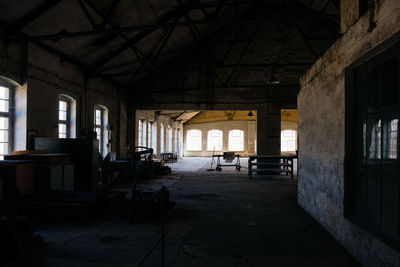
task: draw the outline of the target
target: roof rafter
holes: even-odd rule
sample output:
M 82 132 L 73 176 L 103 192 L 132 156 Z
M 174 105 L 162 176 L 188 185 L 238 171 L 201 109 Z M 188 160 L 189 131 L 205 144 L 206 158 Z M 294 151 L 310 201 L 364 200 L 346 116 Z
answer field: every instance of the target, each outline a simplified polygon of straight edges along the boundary
M 144 27 L 140 30 L 143 30 L 137 34 L 132 38 L 128 40 L 125 44 L 123 44 L 116 49 L 110 51 L 90 64 L 90 66 L 96 69 L 108 62 L 112 59 L 128 49 L 130 45 L 135 43 L 143 39 L 152 33 L 156 29 L 160 27 L 151 27 L 157 25 L 168 25 L 170 26 L 168 22 L 178 16 L 182 15 L 190 10 L 190 2 L 189 4 L 160 16 L 154 23 L 153 25 L 149 25 L 149 27 Z M 110 29 L 118 31 L 117 33 L 124 32 L 119 29 Z M 100 30 L 108 32 L 111 30 Z M 161 27 L 164 28 L 165 26 Z
M 314 63 L 282 63 L 256 64 L 258 63 L 252 64 L 234 64 L 212 65 L 209 66 L 215 69 L 234 68 L 235 66 L 238 68 L 258 68 L 277 67 L 281 68 L 298 67 L 309 67 Z M 187 66 L 189 67 L 177 68 L 170 68 L 172 67 L 167 68 L 150 70 L 145 70 L 134 72 L 135 71 L 130 71 L 111 73 L 104 73 L 104 75 L 111 76 L 119 76 L 135 74 L 150 74 L 163 73 L 182 72 L 186 72 L 199 70 L 205 67 L 203 66 Z
M 191 24 L 194 25 L 219 24 L 239 24 L 248 23 L 275 22 L 285 21 L 308 20 L 331 20 L 338 17 L 335 15 L 301 15 L 303 16 L 289 17 L 285 16 L 279 17 L 254 18 L 236 19 L 214 19 L 196 20 L 177 22 L 165 22 L 160 21 L 153 24 L 118 28 L 108 29 L 97 29 L 92 31 L 72 32 L 62 32 L 53 34 L 33 36 L 29 37 L 29 39 L 34 40 L 56 40 L 68 38 L 72 38 L 88 36 L 105 35 L 122 33 L 126 32 L 130 32 L 143 31 L 137 35 L 143 34 L 146 32 L 145 36 L 157 29 L 163 28 L 176 27 L 185 27 Z M 168 19 L 169 20 L 173 19 L 170 16 Z
M 68 62 L 71 63 L 80 69 L 84 71 L 85 75 L 90 73 L 102 78 L 110 82 L 118 85 L 122 88 L 126 89 L 123 84 L 120 83 L 115 80 L 111 79 L 107 76 L 90 68 L 89 66 L 75 58 L 66 54 L 65 54 L 58 50 L 49 46 L 38 41 L 31 41 L 31 42 L 48 52 L 59 57 L 60 59 Z M 19 30 L 14 30 L 13 34 L 16 34 L 22 40 L 26 41 L 28 40 L 28 36 Z M 10 31 L 11 28 L 12 30 L 12 25 L 6 23 L 0 20 L 0 28 L 1 28 L 6 31 Z
M 107 12 L 107 13 L 103 19 L 101 24 L 100 27 L 104 29 L 108 23 L 114 11 L 117 7 L 120 1 L 121 0 L 113 0 L 113 1 L 110 7 Z
M 15 29 L 20 29 L 22 28 L 39 17 L 46 12 L 55 6 L 60 2 L 63 0 L 48 0 L 43 3 L 21 18 L 16 22 L 11 25 Z

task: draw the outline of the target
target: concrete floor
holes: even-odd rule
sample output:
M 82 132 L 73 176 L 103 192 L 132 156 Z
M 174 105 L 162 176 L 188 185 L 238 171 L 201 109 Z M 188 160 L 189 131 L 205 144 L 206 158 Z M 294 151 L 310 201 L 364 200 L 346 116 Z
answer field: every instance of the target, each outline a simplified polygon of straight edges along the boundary
M 277 176 L 271 177 L 254 175 L 251 181 L 247 176 L 247 169 L 237 172 L 233 168 L 220 171 L 207 172 L 209 159 L 186 159 L 170 165 L 174 171 L 172 176 L 155 180 L 146 180 L 139 186 L 149 189 L 167 185 L 170 191 L 170 197 L 178 204 L 168 219 L 166 245 L 166 266 L 184 267 L 189 266 L 344 266 L 358 266 L 357 262 L 343 250 L 341 246 L 318 224 L 296 204 L 297 179 L 291 180 L 285 176 Z M 115 216 L 107 216 L 93 220 L 76 222 L 72 221 L 40 226 L 39 231 L 45 241 L 36 265 L 61 267 L 68 266 L 135 266 L 157 238 L 160 232 L 159 222 L 152 222 L 144 224 L 131 224 L 121 217 Z M 158 247 L 143 266 L 160 266 L 161 251 Z
M 187 172 L 203 172 L 209 169 L 216 169 L 216 161 L 211 165 L 212 158 L 208 157 L 185 157 L 180 159 L 175 163 L 168 163 L 165 165 L 169 166 L 174 173 Z M 240 158 L 241 169 L 240 173 L 247 174 L 248 158 L 245 158 Z M 223 173 L 230 172 L 236 172 L 235 167 L 223 167 L 222 171 Z M 297 158 L 294 161 L 294 173 L 297 174 Z M 233 164 L 231 163 L 226 163 L 221 159 L 221 164 Z

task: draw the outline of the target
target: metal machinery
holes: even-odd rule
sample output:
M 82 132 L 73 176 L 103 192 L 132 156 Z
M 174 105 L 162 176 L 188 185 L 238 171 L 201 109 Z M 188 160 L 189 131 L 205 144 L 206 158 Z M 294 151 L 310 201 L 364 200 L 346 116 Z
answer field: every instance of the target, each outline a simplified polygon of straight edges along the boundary
M 134 148 L 127 146 L 127 153 L 130 161 L 131 167 L 135 169 L 135 174 L 132 188 L 131 205 L 129 213 L 129 220 L 133 222 L 142 219 L 146 219 L 154 217 L 163 217 L 165 213 L 172 209 L 175 205 L 175 203 L 169 201 L 169 192 L 164 186 L 159 190 L 151 192 L 146 192 L 137 189 L 137 180 L 141 177 L 151 176 L 155 171 L 155 167 L 153 161 L 153 149 L 151 148 L 138 146 Z
M 213 153 L 212 159 L 212 163 L 216 162 L 214 158 L 217 158 L 216 164 L 217 163 L 216 169 L 217 171 L 221 171 L 222 169 L 222 167 L 235 167 L 237 171 L 240 171 L 241 167 L 240 162 L 240 155 L 238 154 L 234 154 L 234 152 L 223 152 L 223 154 L 221 155 L 214 155 Z M 222 164 L 221 161 L 221 156 L 225 163 L 226 164 Z M 230 163 L 232 164 L 227 164 Z M 236 161 L 235 159 L 236 157 Z

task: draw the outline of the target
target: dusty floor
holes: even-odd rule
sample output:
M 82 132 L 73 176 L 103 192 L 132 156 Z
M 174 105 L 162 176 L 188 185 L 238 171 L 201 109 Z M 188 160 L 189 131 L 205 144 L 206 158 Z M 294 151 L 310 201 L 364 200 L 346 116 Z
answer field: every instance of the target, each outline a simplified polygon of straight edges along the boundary
M 285 176 L 277 176 L 271 177 L 254 175 L 250 181 L 245 168 L 239 173 L 232 168 L 225 169 L 221 172 L 206 172 L 210 160 L 185 159 L 185 162 L 170 164 L 175 171 L 172 177 L 162 179 L 145 181 L 141 186 L 145 188 L 158 188 L 165 184 L 170 190 L 171 198 L 178 204 L 169 218 L 167 226 L 166 255 L 166 266 L 314 266 L 358 266 L 357 262 L 343 250 L 338 243 L 333 240 L 323 228 L 319 225 L 296 204 L 296 179 L 292 180 Z M 91 221 L 69 222 L 51 225 L 41 226 L 39 232 L 46 241 L 41 253 L 42 257 L 41 266 L 100 266 L 104 267 L 119 266 L 135 266 L 157 238 L 160 232 L 160 226 L 158 222 L 143 224 L 131 224 L 121 217 L 109 217 Z M 161 251 L 158 246 L 143 266 L 160 266 Z
M 179 160 L 178 162 L 170 164 L 170 163 L 166 164 L 171 168 L 174 173 L 179 172 L 191 172 L 204 171 L 208 169 L 216 169 L 216 160 L 212 163 L 211 157 L 186 157 Z M 247 174 L 248 158 L 240 158 L 240 162 L 242 169 L 240 173 Z M 222 167 L 223 173 L 232 171 L 235 172 L 235 167 L 227 166 L 229 167 Z M 294 163 L 294 173 L 297 174 L 297 161 L 295 158 Z M 231 163 L 225 163 L 221 157 L 221 164 L 233 164 Z

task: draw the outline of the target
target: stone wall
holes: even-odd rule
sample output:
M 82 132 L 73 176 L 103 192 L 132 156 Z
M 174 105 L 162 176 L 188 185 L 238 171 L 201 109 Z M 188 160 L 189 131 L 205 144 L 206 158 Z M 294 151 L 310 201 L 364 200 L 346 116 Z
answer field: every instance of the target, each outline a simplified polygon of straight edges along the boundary
M 299 163 L 298 186 L 298 202 L 306 211 L 318 221 L 356 258 L 365 266 L 400 266 L 400 253 L 365 230 L 344 217 L 344 174 L 345 138 L 345 68 L 358 59 L 400 31 L 400 0 L 382 0 L 378 1 L 374 12 L 367 13 L 361 17 L 353 24 L 343 28 L 347 30 L 308 71 L 301 79 L 301 90 L 298 96 L 299 126 Z M 342 8 L 351 6 L 347 0 L 342 3 Z M 371 18 L 376 22 L 376 27 L 371 29 Z M 347 11 L 346 14 L 358 12 Z

